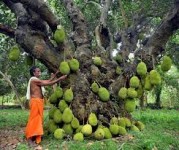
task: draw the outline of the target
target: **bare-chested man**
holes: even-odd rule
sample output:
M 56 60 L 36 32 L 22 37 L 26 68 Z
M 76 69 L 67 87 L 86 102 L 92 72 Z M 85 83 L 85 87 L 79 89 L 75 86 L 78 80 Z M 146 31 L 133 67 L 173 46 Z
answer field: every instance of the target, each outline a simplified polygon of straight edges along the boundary
M 28 141 L 32 142 L 32 140 L 35 140 L 35 143 L 38 144 L 41 142 L 41 137 L 43 134 L 43 106 L 44 102 L 43 91 L 43 86 L 53 85 L 54 84 L 66 78 L 66 75 L 64 75 L 58 78 L 55 78 L 58 72 L 57 72 L 48 80 L 40 80 L 39 78 L 41 74 L 41 72 L 39 68 L 35 66 L 33 66 L 30 70 L 31 78 L 29 81 L 27 91 L 27 95 L 26 93 L 27 99 L 30 99 L 30 114 L 26 128 L 25 133 L 26 137 Z

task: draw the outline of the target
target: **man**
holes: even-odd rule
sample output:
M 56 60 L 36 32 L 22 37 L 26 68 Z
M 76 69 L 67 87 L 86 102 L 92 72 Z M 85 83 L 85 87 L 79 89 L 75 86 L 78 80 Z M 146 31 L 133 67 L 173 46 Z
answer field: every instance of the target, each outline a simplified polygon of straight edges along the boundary
M 43 91 L 43 86 L 53 85 L 54 84 L 60 81 L 65 79 L 67 75 L 64 75 L 58 78 L 55 78 L 58 72 L 57 72 L 48 80 L 40 80 L 39 78 L 41 74 L 41 72 L 39 68 L 35 66 L 33 66 L 30 70 L 30 75 L 32 76 L 29 81 L 27 91 L 27 95 L 26 93 L 27 99 L 30 99 L 30 104 L 29 102 L 30 108 L 30 113 L 28 121 L 25 132 L 26 137 L 29 143 L 32 143 L 32 140 L 35 140 L 35 143 L 38 144 L 41 142 L 41 137 L 43 134 L 43 106 L 44 102 Z

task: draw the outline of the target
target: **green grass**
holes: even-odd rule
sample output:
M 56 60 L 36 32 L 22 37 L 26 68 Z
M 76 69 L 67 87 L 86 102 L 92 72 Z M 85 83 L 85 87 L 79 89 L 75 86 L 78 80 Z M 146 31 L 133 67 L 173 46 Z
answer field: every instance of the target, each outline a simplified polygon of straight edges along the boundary
M 44 149 L 53 150 L 61 149 L 76 150 L 134 150 L 150 150 L 154 149 L 159 150 L 179 150 L 179 110 L 166 110 L 168 109 L 160 110 L 152 110 L 148 109 L 146 110 L 137 110 L 132 114 L 134 119 L 142 121 L 146 125 L 145 129 L 141 132 L 128 132 L 131 139 L 127 138 L 127 140 L 119 138 L 99 141 L 97 141 L 90 139 L 86 139 L 82 142 L 77 142 L 73 141 L 70 137 L 65 140 L 55 140 L 52 135 L 44 135 L 42 143 Z M 28 110 L 12 109 L 0 109 L 0 129 L 4 129 L 13 128 L 17 129 L 21 127 L 25 127 L 28 117 Z M 26 143 L 20 143 L 17 148 L 17 150 L 23 150 L 27 149 Z M 47 111 L 45 111 L 45 115 L 44 118 L 47 122 Z

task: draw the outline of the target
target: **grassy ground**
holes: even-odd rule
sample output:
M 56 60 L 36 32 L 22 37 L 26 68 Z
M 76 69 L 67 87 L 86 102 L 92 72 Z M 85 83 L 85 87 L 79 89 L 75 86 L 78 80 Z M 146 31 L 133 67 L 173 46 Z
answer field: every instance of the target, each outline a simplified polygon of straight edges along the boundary
M 60 149 L 69 150 L 123 150 L 179 150 L 179 110 L 152 110 L 148 109 L 144 111 L 137 110 L 132 114 L 134 118 L 143 122 L 147 127 L 141 132 L 131 132 L 126 136 L 108 140 L 97 141 L 89 139 L 87 139 L 83 142 L 76 142 L 70 139 L 70 137 L 67 139 L 62 141 L 56 140 L 51 136 L 44 135 L 42 145 L 44 149 L 49 150 L 56 150 Z M 28 115 L 28 110 L 12 109 L 0 109 L 0 130 L 11 129 L 15 130 L 19 130 L 25 127 L 27 121 Z M 27 150 L 28 148 L 27 143 L 23 142 L 19 143 L 16 149 L 19 150 Z M 47 118 L 47 111 L 45 111 L 45 122 Z M 20 137 L 23 138 L 23 133 L 21 133 Z

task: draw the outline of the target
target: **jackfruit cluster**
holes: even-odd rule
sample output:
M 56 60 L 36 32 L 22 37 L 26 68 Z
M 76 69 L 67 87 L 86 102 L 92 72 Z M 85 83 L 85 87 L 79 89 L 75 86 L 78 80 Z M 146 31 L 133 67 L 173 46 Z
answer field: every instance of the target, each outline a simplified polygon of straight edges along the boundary
M 71 73 L 69 72 L 75 72 L 79 70 L 80 64 L 78 60 L 74 58 L 71 59 L 67 61 L 64 61 L 60 62 L 59 69 L 59 70 L 62 74 L 67 75 Z
M 9 60 L 13 61 L 17 61 L 19 59 L 20 55 L 20 51 L 18 47 L 19 46 L 13 46 L 10 51 L 8 56 Z

